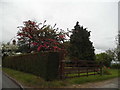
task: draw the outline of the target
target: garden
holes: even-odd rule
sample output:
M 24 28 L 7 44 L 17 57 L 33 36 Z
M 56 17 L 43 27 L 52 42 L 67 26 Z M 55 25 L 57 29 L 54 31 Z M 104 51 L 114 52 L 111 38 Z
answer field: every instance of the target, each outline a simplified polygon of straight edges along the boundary
M 87 28 L 83 28 L 83 26 L 80 26 L 78 21 L 76 24 L 72 30 L 72 31 L 67 29 L 67 31 L 57 28 L 56 27 L 56 23 L 54 26 L 48 25 L 45 24 L 46 20 L 42 23 L 38 23 L 30 20 L 23 22 L 23 26 L 19 26 L 18 28 L 19 30 L 16 36 L 18 40 L 14 40 L 13 44 L 18 47 L 13 49 L 9 48 L 6 49 L 6 45 L 4 44 L 2 48 L 3 57 L 2 58 L 3 71 L 9 75 L 17 80 L 25 86 L 32 87 L 63 87 L 68 86 L 74 84 L 80 84 L 90 82 L 95 82 L 109 79 L 113 78 L 118 77 L 118 69 L 120 68 L 120 64 L 115 64 L 111 65 L 111 61 L 113 60 L 117 60 L 118 56 L 116 53 L 119 53 L 117 52 L 117 48 L 113 50 L 107 50 L 105 53 L 95 54 L 95 50 L 93 44 L 94 43 L 90 41 L 90 31 L 87 30 Z M 68 77 L 72 77 L 74 78 L 65 78 L 66 74 L 67 76 Z M 16 54 L 19 52 L 21 54 Z M 81 76 L 86 76 L 84 77 Z

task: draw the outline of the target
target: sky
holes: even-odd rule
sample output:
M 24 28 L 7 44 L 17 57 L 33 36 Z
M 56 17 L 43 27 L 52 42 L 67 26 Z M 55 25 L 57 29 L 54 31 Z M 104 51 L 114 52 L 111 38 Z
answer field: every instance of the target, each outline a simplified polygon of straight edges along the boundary
M 88 31 L 91 31 L 91 33 L 90 39 L 93 43 L 94 48 L 95 46 L 95 53 L 100 53 L 105 51 L 106 50 L 111 49 L 116 47 L 115 37 L 117 36 L 118 32 L 118 0 L 0 0 L 0 11 L 3 11 L 1 12 L 0 13 L 0 27 L 1 31 L 0 36 L 0 42 L 9 42 L 12 38 L 16 36 L 16 34 L 18 31 L 18 26 L 22 26 L 23 25 L 23 21 L 32 20 L 34 20 L 38 22 L 44 22 L 44 20 L 47 20 L 47 23 L 45 24 L 49 24 L 53 26 L 56 22 L 58 28 L 65 30 L 67 30 L 68 27 L 70 31 L 71 30 L 73 29 L 77 21 L 79 21 L 79 24 L 85 28 L 87 28 Z

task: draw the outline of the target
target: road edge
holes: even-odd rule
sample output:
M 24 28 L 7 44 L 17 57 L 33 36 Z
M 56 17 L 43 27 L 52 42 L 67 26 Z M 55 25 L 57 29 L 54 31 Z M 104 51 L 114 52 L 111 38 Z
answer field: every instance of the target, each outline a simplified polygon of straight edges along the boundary
M 20 87 L 20 90 L 24 90 L 24 88 L 18 81 L 14 79 L 6 73 L 2 71 L 3 74 L 11 80 Z

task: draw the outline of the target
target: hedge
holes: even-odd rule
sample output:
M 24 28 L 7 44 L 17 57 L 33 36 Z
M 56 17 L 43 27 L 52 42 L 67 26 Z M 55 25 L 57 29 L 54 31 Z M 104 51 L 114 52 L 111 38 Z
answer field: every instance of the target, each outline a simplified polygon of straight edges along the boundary
M 120 69 L 120 64 L 113 64 L 112 63 L 111 68 L 116 69 Z
M 57 78 L 58 76 L 58 70 L 59 66 L 60 54 L 59 52 L 40 52 L 38 53 L 30 54 L 15 56 L 9 56 L 3 59 L 3 67 L 5 67 L 21 71 L 34 74 L 35 75 L 39 76 L 45 79 L 46 80 L 52 80 Z

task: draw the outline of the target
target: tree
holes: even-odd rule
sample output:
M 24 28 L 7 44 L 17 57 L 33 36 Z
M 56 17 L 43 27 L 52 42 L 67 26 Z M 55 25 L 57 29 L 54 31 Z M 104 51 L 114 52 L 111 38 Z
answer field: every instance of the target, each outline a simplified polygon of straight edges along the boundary
M 111 56 L 106 53 L 99 53 L 101 54 L 96 54 L 96 61 L 98 62 L 102 62 L 104 66 L 105 66 L 109 67 L 111 64 L 112 59 Z
M 117 56 L 116 55 L 116 50 L 114 49 L 108 49 L 110 50 L 106 50 L 106 54 L 107 54 L 112 58 L 110 59 L 115 60 Z
M 15 55 L 16 51 L 17 53 L 18 46 L 15 44 L 11 44 L 8 42 L 7 44 L 3 43 L 2 43 L 1 47 L 2 45 L 2 54 L 5 55 L 9 56 L 14 55 Z
M 90 38 L 89 39 L 90 35 L 90 31 L 87 31 L 85 27 L 84 29 L 83 26 L 80 26 L 78 21 L 75 26 L 74 27 L 74 28 L 70 37 L 70 49 L 69 50 L 70 56 L 72 59 L 87 60 L 95 60 L 94 48 L 91 41 L 89 40 Z
M 117 54 L 117 58 L 119 62 L 120 60 L 120 31 L 119 29 L 118 34 L 116 37 L 116 42 L 117 46 L 116 48 Z
M 62 49 L 63 49 L 62 43 L 64 42 L 65 38 L 65 32 L 63 30 L 59 31 L 58 32 L 58 27 L 57 29 L 53 28 L 55 27 L 56 23 L 54 26 L 54 27 L 53 27 L 49 25 L 45 25 L 45 21 L 46 22 L 45 20 L 43 24 L 41 23 L 36 23 L 38 22 L 28 20 L 28 21 L 23 22 L 24 24 L 24 26 L 17 27 L 19 28 L 18 34 L 17 32 L 18 38 L 18 44 L 20 48 L 21 49 L 23 50 L 24 48 L 24 52 L 39 51 L 58 51 Z M 40 26 L 41 25 L 43 26 Z
M 118 48 L 116 48 L 112 49 L 106 50 L 106 54 L 108 54 L 111 58 L 112 60 L 117 61 L 118 59 Z

